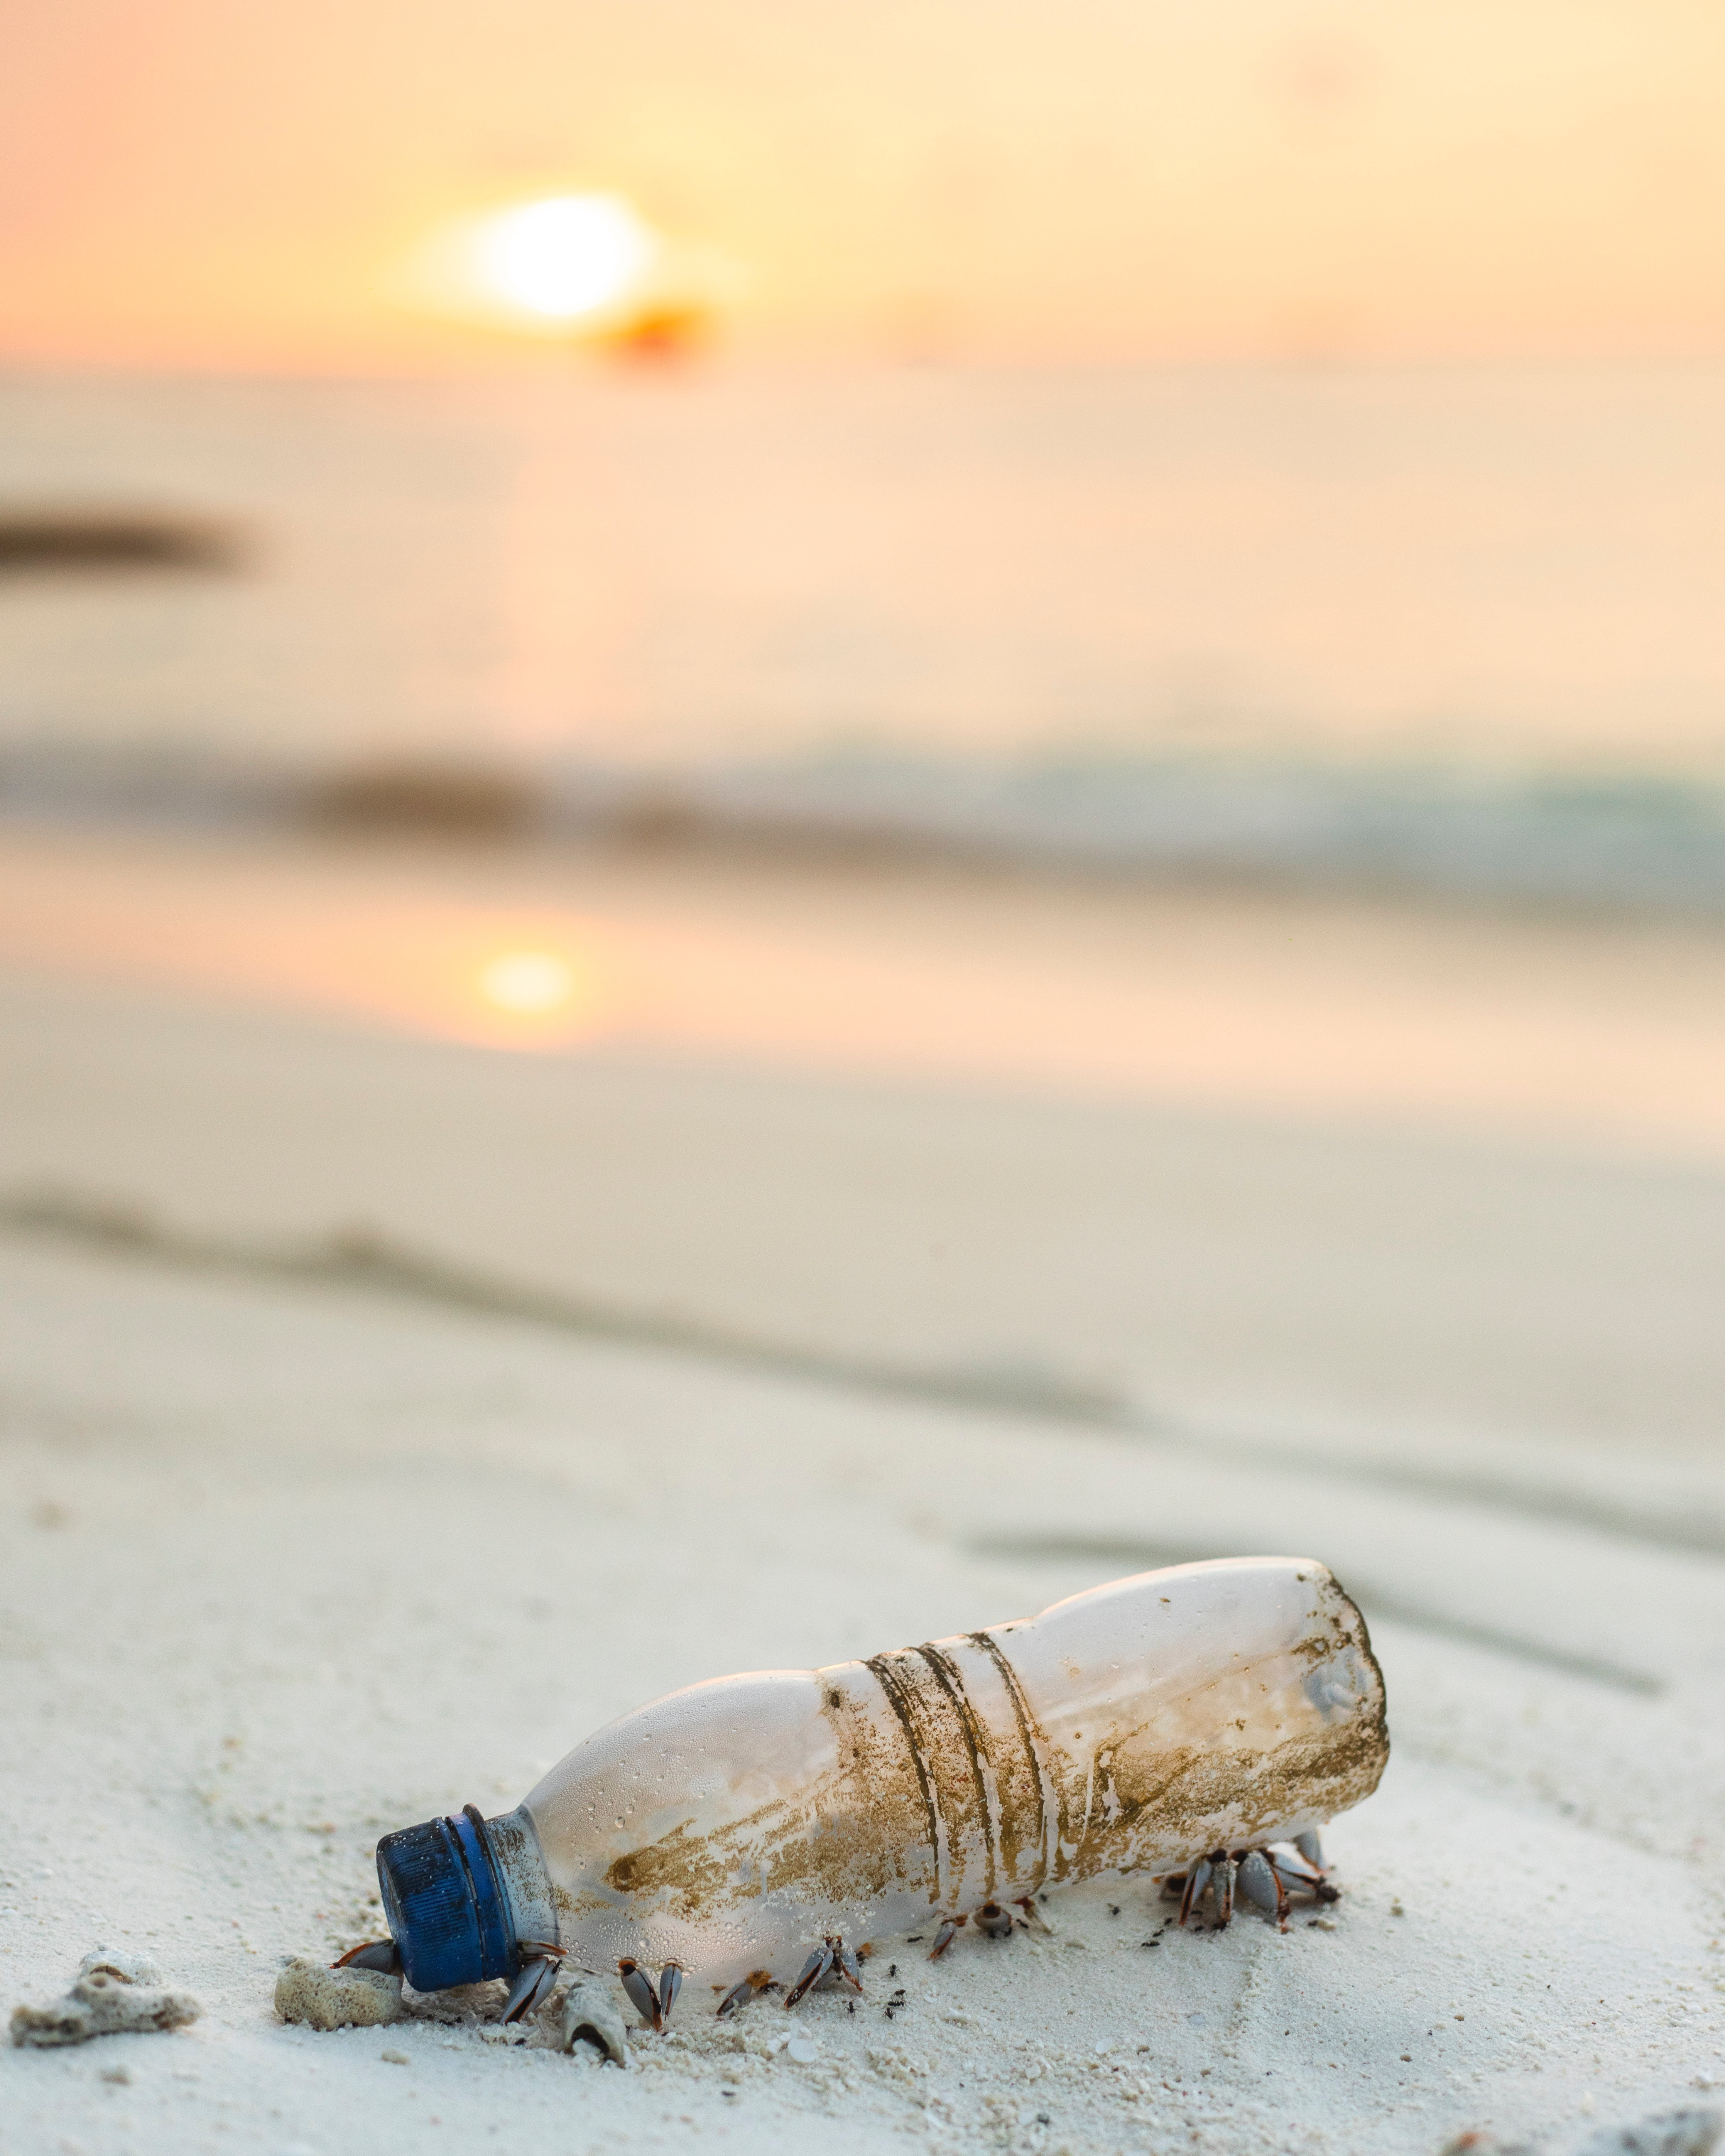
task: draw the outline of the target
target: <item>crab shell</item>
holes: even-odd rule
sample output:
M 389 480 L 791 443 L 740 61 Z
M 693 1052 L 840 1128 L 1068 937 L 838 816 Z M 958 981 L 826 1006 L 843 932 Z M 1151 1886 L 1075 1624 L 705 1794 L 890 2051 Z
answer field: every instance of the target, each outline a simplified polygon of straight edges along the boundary
M 715 1680 L 669 1695 L 613 1722 L 569 1753 L 513 1814 L 487 1823 L 517 1919 L 594 1966 L 675 1959 L 701 1980 L 722 1985 L 764 1965 L 791 1974 L 810 1944 L 834 1933 L 856 1943 L 1107 1871 L 1173 1870 L 1204 1851 L 1287 1836 L 1319 1825 L 1373 1793 L 1389 1757 L 1384 1686 L 1361 1613 L 1321 1563 L 1265 1556 L 1192 1564 L 1135 1575 L 1054 1604 L 1038 1616 L 817 1671 L 764 1672 Z

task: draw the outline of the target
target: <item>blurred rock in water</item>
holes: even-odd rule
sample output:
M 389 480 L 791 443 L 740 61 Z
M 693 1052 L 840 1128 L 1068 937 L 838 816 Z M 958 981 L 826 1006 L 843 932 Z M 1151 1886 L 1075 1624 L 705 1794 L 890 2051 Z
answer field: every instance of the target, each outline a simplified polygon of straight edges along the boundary
M 530 783 L 507 772 L 470 765 L 402 760 L 351 768 L 311 784 L 304 797 L 304 818 L 317 827 L 358 834 L 394 833 L 492 839 L 516 837 L 537 819 L 542 807 L 538 793 Z
M 154 571 L 231 573 L 247 567 L 250 551 L 238 528 L 211 521 L 139 511 L 20 506 L 0 511 L 0 574 L 74 572 L 78 573 Z

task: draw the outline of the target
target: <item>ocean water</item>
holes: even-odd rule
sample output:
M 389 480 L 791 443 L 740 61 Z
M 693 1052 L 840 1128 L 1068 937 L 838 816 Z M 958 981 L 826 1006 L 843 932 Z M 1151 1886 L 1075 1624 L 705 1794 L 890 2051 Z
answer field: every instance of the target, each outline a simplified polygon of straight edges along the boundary
M 1386 882 L 1471 894 L 1725 907 L 1725 370 L 1268 371 L 755 370 L 718 366 L 419 383 L 13 377 L 0 382 L 0 540 L 49 517 L 157 519 L 222 540 L 181 567 L 39 559 L 0 544 L 0 806 L 13 816 L 280 814 L 357 774 L 488 774 L 550 822 L 952 850 L 1101 867 Z

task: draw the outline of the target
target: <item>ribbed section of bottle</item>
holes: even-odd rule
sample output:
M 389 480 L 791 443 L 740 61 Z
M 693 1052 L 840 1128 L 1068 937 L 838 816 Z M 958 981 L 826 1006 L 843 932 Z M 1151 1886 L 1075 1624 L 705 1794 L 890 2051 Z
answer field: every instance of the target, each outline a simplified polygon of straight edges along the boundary
M 922 1804 L 932 1906 L 941 1912 L 961 1912 L 991 1899 L 1015 1899 L 1057 1876 L 1062 1815 L 1060 1784 L 1049 1744 L 1016 1671 L 993 1633 L 982 1632 L 884 1654 L 860 1666 L 875 1678 L 899 1730 Z

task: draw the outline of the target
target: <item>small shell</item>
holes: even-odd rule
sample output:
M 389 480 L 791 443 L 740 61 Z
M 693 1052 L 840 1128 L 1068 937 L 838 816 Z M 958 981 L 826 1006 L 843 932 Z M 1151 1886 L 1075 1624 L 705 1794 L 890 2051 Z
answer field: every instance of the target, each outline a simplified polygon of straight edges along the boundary
M 560 2025 L 561 2048 L 572 2052 L 579 2040 L 594 2045 L 610 2062 L 626 2069 L 628 2063 L 624 2021 L 610 1990 L 598 1982 L 587 1981 L 572 1986 L 565 1997 Z

